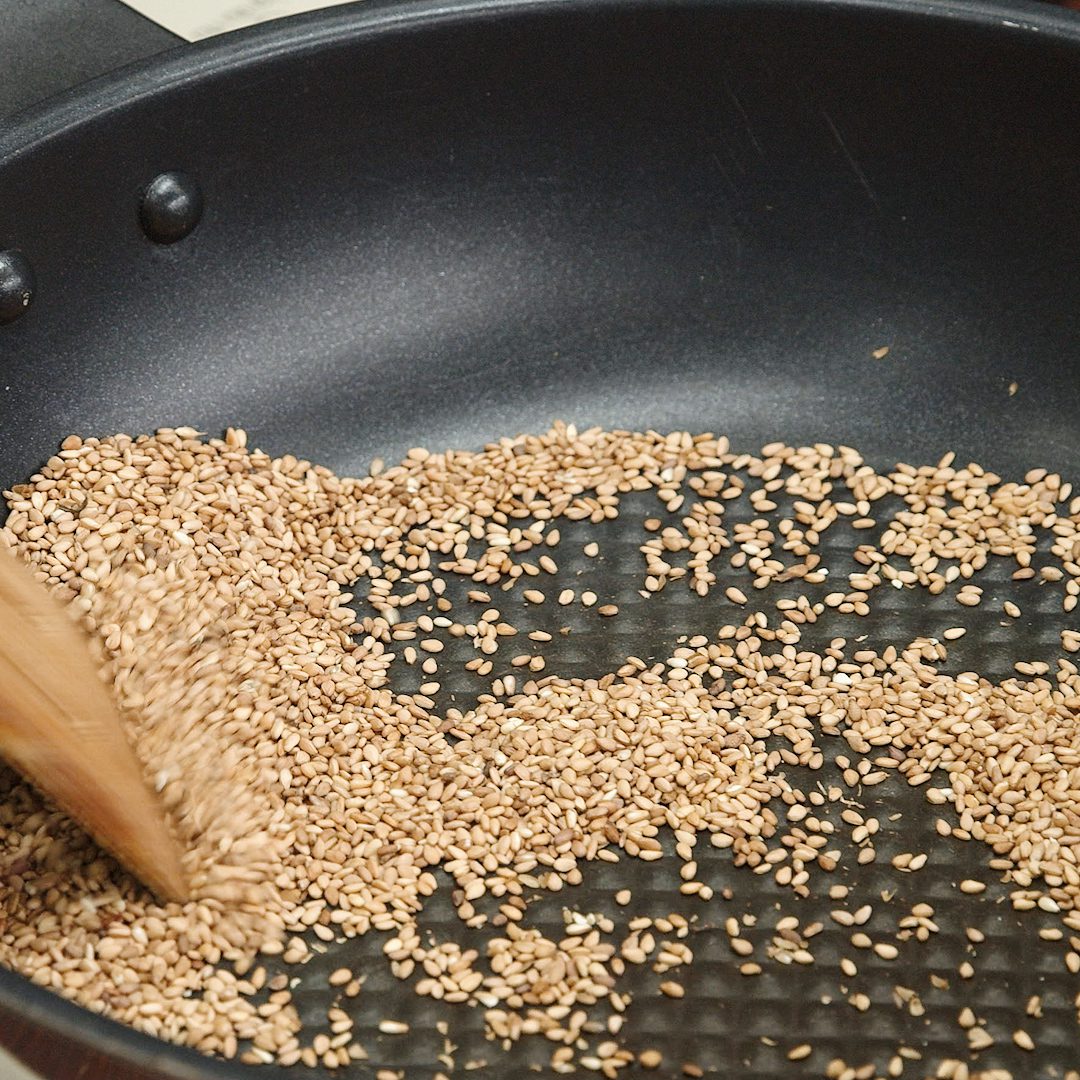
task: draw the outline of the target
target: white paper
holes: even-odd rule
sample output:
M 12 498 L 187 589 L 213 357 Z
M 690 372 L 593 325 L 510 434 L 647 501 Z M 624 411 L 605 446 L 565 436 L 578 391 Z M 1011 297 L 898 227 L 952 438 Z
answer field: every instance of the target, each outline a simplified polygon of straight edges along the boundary
M 32 1074 L 1 1049 L 0 1050 L 0 1079 L 5 1080 L 38 1080 L 36 1074 Z
M 189 41 L 195 41 L 251 25 L 300 13 L 343 4 L 352 0 L 120 0 L 125 4 L 166 29 Z

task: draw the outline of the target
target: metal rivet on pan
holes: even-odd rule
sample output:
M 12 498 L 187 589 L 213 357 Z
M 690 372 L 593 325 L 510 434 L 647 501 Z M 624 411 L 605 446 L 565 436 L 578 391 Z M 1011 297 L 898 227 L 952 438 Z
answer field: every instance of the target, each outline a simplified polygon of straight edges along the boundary
M 13 250 L 0 252 L 0 324 L 10 323 L 24 314 L 33 299 L 35 282 L 33 271 L 29 262 L 21 252 Z
M 202 215 L 204 204 L 202 192 L 196 181 L 187 174 L 179 171 L 171 171 L 160 174 L 151 181 L 144 190 L 140 206 L 140 219 L 143 230 L 149 239 L 160 244 L 171 244 L 189 235 L 199 222 Z

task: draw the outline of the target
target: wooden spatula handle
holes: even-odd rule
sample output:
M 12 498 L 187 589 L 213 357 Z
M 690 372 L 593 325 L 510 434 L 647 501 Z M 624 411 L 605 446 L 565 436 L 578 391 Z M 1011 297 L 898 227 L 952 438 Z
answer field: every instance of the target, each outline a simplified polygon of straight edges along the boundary
M 17 768 L 158 895 L 169 900 L 184 900 L 187 890 L 179 846 L 166 825 L 163 810 L 149 788 L 123 730 L 119 714 L 91 656 L 84 633 L 20 560 L 7 550 L 0 550 L 0 756 Z

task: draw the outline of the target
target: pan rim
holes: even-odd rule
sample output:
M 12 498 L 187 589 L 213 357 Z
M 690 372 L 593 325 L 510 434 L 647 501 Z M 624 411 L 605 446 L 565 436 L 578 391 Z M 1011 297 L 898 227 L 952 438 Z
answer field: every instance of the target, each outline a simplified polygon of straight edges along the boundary
M 182 44 L 99 77 L 13 115 L 0 130 L 0 170 L 51 141 L 134 102 L 174 92 L 183 85 L 228 75 L 285 54 L 296 56 L 347 41 L 353 44 L 392 33 L 419 31 L 428 26 L 476 20 L 617 9 L 682 9 L 786 7 L 792 10 L 824 9 L 842 12 L 901 14 L 931 22 L 944 21 L 991 28 L 1000 33 L 1027 34 L 1080 46 L 1080 18 L 1037 0 L 364 0 L 360 3 L 318 11 L 237 31 L 193 44 Z M 42 1030 L 172 1080 L 235 1080 L 238 1064 L 204 1056 L 191 1048 L 170 1044 L 69 1001 L 6 968 L 0 966 L 0 1007 Z M 278 1067 L 262 1067 L 260 1075 L 272 1079 L 296 1074 Z
M 170 92 L 186 83 L 233 72 L 285 53 L 300 54 L 346 39 L 353 40 L 436 24 L 496 17 L 519 17 L 545 12 L 672 8 L 672 2 L 663 0 L 362 0 L 356 3 L 315 11 L 235 31 L 193 43 L 185 43 L 121 67 L 16 113 L 0 129 L 0 169 L 54 137 L 143 99 Z M 781 7 L 911 15 L 931 21 L 959 21 L 1004 32 L 1028 34 L 1080 44 L 1080 19 L 1042 0 L 770 0 L 771 11 Z M 755 7 L 763 0 L 675 0 L 675 6 L 698 9 Z

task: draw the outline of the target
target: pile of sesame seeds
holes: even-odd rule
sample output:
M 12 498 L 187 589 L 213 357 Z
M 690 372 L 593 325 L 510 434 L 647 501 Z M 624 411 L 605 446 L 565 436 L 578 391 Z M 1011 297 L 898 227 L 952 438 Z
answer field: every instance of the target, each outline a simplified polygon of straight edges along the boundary
M 384 950 L 394 972 L 424 996 L 482 1007 L 492 1040 L 508 1045 L 532 1033 L 556 1044 L 550 1067 L 616 1075 L 639 1057 L 617 1040 L 632 997 L 619 986 L 626 965 L 651 964 L 666 998 L 685 994 L 677 973 L 694 959 L 673 917 L 634 916 L 621 943 L 611 918 L 568 909 L 561 938 L 529 926 L 529 895 L 579 884 L 585 862 L 659 861 L 669 833 L 682 867 L 671 889 L 706 905 L 716 894 L 694 855 L 701 839 L 800 900 L 826 889 L 853 947 L 886 961 L 937 932 L 933 907 L 916 904 L 887 939 L 862 929 L 872 915 L 831 880 L 846 862 L 875 863 L 879 819 L 856 806 L 853 794 L 904 779 L 940 808 L 939 834 L 987 843 L 987 877 L 1006 880 L 1014 908 L 1060 915 L 1067 970 L 1080 969 L 1080 680 L 1073 660 L 1080 634 L 1067 624 L 1080 594 L 1080 503 L 1060 477 L 1037 469 L 1016 484 L 953 460 L 877 473 L 850 447 L 768 445 L 757 455 L 734 452 L 722 436 L 576 430 L 560 423 L 543 435 L 503 439 L 478 453 L 411 451 L 402 464 L 350 480 L 298 459 L 250 452 L 242 430 L 213 441 L 182 427 L 145 438 L 68 439 L 40 473 L 10 492 L 5 538 L 87 622 L 127 719 L 135 747 L 187 847 L 195 894 L 188 905 L 158 905 L 28 787 L 7 775 L 0 810 L 0 963 L 154 1035 L 243 1060 L 342 1067 L 366 1056 L 346 1007 L 362 983 L 347 967 L 329 977 L 341 996 L 317 1035 L 300 1024 L 293 979 L 320 948 L 376 930 L 391 934 Z M 723 598 L 710 633 L 688 636 L 657 660 L 630 655 L 596 678 L 567 678 L 546 670 L 553 640 L 566 628 L 534 629 L 502 610 L 583 610 L 610 626 L 628 615 L 625 600 L 569 580 L 559 568 L 561 529 L 605 526 L 639 493 L 661 504 L 642 524 L 640 602 L 665 605 L 669 589 Z M 962 614 L 1000 592 L 984 581 L 1001 564 L 1018 588 L 1032 580 L 1061 599 L 1061 656 L 1018 659 L 1011 678 L 947 671 L 948 644 L 965 636 Z M 834 616 L 864 617 L 888 587 L 956 600 L 956 622 L 935 635 L 871 647 L 836 637 L 814 648 L 803 639 Z M 768 965 L 812 965 L 819 926 L 785 915 L 757 951 L 735 918 L 721 920 L 742 976 L 754 978 Z M 463 928 L 494 931 L 483 951 L 423 940 L 418 919 L 446 871 Z M 471 651 L 464 667 L 485 684 L 467 709 L 442 700 L 455 645 Z M 832 528 L 852 530 L 850 573 L 825 565 L 821 537 Z M 980 1024 L 961 1025 L 964 1054 L 984 1055 L 995 1040 Z M 900 875 L 920 872 L 928 852 L 899 851 L 890 862 Z M 939 1076 L 997 1076 L 959 1057 Z M 397 691 L 393 675 L 404 666 L 423 675 L 415 692 Z M 866 1068 L 832 1060 L 823 1075 L 856 1079 Z M 611 1012 L 598 1042 L 589 1010 L 601 1002 Z M 789 1061 L 811 1060 L 815 1048 L 803 1041 L 787 1049 Z M 1023 616 L 1012 592 L 1000 607 L 1006 624 Z M 837 806 L 851 849 L 840 845 L 828 808 Z M 865 992 L 841 995 L 858 1014 L 871 1007 Z M 917 992 L 898 986 L 898 1003 L 921 1009 Z M 880 1068 L 898 1077 L 909 1047 Z M 1018 1025 L 1015 1046 L 1034 1050 L 1034 1036 Z M 959 881 L 960 893 L 975 897 L 984 881 Z M 401 1035 L 401 1021 L 386 1017 L 379 1030 Z

